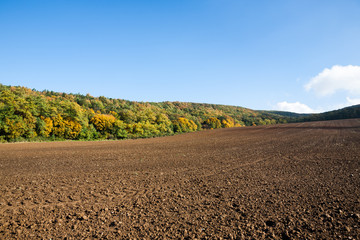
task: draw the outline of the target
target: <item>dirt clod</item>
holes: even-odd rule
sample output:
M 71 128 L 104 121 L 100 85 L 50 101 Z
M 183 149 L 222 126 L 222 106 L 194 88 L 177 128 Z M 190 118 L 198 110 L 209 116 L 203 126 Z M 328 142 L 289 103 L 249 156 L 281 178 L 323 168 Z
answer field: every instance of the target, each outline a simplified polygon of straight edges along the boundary
M 271 220 L 269 220 L 265 222 L 267 226 L 271 227 L 275 227 L 276 226 L 276 222 Z

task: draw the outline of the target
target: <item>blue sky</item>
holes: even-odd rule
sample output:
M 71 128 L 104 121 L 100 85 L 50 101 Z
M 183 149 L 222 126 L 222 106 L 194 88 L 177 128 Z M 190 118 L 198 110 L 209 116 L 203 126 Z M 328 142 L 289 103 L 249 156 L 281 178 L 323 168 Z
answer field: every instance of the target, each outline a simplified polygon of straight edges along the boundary
M 331 110 L 350 105 L 360 103 L 360 0 L 326 0 L 311 1 L 303 0 L 257 0 L 214 0 L 142 1 L 138 0 L 118 1 L 73 0 L 31 1 L 20 1 L 0 0 L 0 83 L 7 85 L 19 85 L 40 90 L 46 89 L 60 92 L 79 93 L 138 101 L 179 101 L 222 104 L 241 106 L 259 110 L 287 110 L 299 112 L 314 112 Z

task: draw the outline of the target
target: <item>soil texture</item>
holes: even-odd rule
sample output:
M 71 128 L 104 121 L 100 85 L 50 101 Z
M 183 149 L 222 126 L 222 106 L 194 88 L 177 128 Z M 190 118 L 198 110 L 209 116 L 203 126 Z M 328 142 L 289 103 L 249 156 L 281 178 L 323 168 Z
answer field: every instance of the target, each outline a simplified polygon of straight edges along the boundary
M 117 141 L 28 143 L 0 144 L 0 239 L 189 239 L 360 239 L 360 119 L 345 120 L 288 124 L 266 126 L 212 130 L 159 138 Z

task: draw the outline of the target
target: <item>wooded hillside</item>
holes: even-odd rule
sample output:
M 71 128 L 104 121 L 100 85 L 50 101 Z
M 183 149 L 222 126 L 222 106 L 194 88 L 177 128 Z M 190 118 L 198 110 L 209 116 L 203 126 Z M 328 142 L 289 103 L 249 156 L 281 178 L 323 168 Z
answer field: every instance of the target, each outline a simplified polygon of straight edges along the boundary
M 163 102 L 159 103 L 143 102 L 136 102 L 119 99 L 114 99 L 103 97 L 94 97 L 88 95 L 60 93 L 46 90 L 38 91 L 23 87 L 6 86 L 0 84 L 0 141 L 29 141 L 73 139 L 81 140 L 139 138 L 169 135 L 177 133 L 196 131 L 208 129 L 284 123 L 289 118 L 273 113 L 255 111 L 240 107 L 220 105 L 177 102 Z

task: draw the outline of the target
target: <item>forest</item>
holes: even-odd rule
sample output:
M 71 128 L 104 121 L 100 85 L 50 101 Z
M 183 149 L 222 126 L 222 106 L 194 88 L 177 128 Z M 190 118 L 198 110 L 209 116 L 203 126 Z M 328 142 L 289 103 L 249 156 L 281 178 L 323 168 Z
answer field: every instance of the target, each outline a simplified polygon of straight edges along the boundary
M 212 129 L 264 125 L 282 123 L 342 119 L 347 118 L 360 118 L 360 105 L 350 107 L 320 114 L 300 114 L 276 111 L 257 111 L 241 107 L 224 105 L 178 102 L 139 102 L 102 97 L 94 97 L 89 95 L 61 93 L 47 90 L 41 91 L 19 86 L 7 86 L 0 84 L 0 142 L 34 141 L 91 140 L 143 138 L 171 135 L 181 133 Z
M 46 90 L 40 91 L 19 86 L 7 86 L 0 84 L 0 142 L 33 141 L 86 140 L 141 138 L 163 136 L 209 129 L 250 126 L 263 125 L 281 123 L 286 123 L 290 118 L 282 115 L 264 111 L 255 111 L 240 107 L 222 105 L 178 102 L 139 102 L 108 98 L 102 96 L 94 97 L 89 95 L 61 93 Z

